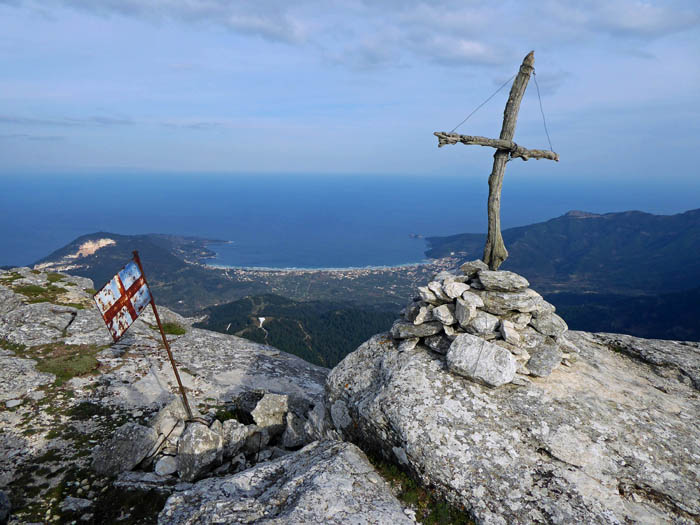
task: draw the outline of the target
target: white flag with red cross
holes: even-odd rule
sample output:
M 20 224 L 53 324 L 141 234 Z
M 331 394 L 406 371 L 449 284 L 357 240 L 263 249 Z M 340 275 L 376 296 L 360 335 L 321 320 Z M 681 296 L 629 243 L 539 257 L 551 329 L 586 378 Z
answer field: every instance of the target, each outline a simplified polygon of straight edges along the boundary
M 94 299 L 111 334 L 114 342 L 118 341 L 130 326 L 151 302 L 151 295 L 148 287 L 139 265 L 133 259 L 123 268 L 95 295 Z

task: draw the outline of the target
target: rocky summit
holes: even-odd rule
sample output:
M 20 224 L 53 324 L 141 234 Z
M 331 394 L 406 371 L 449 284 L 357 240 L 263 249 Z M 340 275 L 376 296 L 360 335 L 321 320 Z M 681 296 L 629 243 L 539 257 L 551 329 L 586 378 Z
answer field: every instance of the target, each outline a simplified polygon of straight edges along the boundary
M 371 337 L 330 372 L 266 345 L 191 327 L 194 321 L 162 307 L 160 312 L 193 410 L 188 418 L 151 313 L 144 313 L 119 343 L 114 344 L 92 302 L 93 282 L 66 274 L 19 268 L 0 272 L 0 490 L 0 523 L 152 523 L 169 524 L 260 523 L 485 523 L 700 523 L 700 344 L 572 331 L 520 274 L 488 270 L 481 261 L 471 261 L 456 271 L 442 271 L 421 288 L 389 332 Z

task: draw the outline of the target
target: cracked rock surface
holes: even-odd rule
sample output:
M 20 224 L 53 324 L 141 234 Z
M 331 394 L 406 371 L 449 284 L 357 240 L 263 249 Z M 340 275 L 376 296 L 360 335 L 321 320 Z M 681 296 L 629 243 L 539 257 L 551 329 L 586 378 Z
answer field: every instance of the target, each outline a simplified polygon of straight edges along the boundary
M 433 485 L 451 501 L 466 506 L 480 524 L 558 523 L 698 523 L 700 516 L 700 393 L 694 379 L 700 357 L 700 345 L 569 331 L 568 337 L 580 350 L 580 357 L 570 366 L 559 366 L 546 378 L 533 377 L 519 386 L 513 384 L 490 388 L 447 372 L 445 357 L 420 346 L 398 352 L 398 343 L 388 334 L 376 335 L 347 357 L 330 373 L 326 386 L 328 412 L 342 437 L 368 449 L 381 450 L 385 457 L 408 467 L 425 485 Z
M 196 483 L 191 489 L 173 494 L 167 502 L 158 519 L 160 525 L 242 523 L 255 523 L 261 525 L 303 523 L 344 524 L 389 524 L 398 525 L 416 523 L 406 515 L 386 483 L 376 472 L 362 451 L 352 444 L 334 441 L 317 441 L 296 452 L 227 477 L 207 479 Z

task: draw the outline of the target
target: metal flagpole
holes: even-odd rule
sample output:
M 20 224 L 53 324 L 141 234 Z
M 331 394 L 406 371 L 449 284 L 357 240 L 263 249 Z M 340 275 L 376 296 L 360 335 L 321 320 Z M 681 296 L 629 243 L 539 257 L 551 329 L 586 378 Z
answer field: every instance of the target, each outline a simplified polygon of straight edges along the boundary
M 181 381 L 170 347 L 163 329 L 150 286 L 148 288 L 151 298 L 150 304 L 151 304 L 156 321 L 162 337 L 163 342 L 172 366 L 179 388 L 187 415 L 189 420 L 193 420 L 192 413 L 187 398 L 185 389 Z M 145 284 L 148 285 L 142 265 L 139 256 L 138 251 L 133 251 L 134 260 L 139 268 Z

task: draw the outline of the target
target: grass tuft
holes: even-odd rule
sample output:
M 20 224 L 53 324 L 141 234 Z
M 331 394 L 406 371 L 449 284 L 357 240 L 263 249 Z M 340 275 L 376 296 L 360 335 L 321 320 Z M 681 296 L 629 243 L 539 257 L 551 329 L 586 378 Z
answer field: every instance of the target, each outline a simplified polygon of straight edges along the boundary
M 378 472 L 397 492 L 398 499 L 415 510 L 418 522 L 424 525 L 473 525 L 474 521 L 466 510 L 451 505 L 432 491 L 420 485 L 396 465 L 374 455 L 367 455 Z
M 172 335 L 183 335 L 186 333 L 186 329 L 178 323 L 172 322 L 167 322 L 162 324 L 163 330 L 165 334 Z

